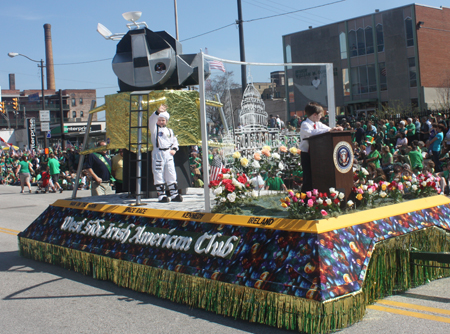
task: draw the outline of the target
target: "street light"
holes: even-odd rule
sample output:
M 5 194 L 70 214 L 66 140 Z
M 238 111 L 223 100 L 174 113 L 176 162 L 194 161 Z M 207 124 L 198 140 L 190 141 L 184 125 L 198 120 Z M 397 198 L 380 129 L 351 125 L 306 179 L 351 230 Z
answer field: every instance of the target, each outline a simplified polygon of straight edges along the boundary
M 42 59 L 39 61 L 32 59 L 29 57 L 25 55 L 18 53 L 14 53 L 10 52 L 12 53 L 8 53 L 8 56 L 12 58 L 16 57 L 17 56 L 22 56 L 34 62 L 41 63 L 37 66 L 41 68 L 41 85 L 42 105 L 42 110 L 45 110 L 45 104 L 44 85 L 44 74 L 43 70 L 45 66 L 44 65 L 43 59 Z M 44 135 L 44 149 L 46 149 L 48 145 L 47 144 L 47 137 L 48 136 Z

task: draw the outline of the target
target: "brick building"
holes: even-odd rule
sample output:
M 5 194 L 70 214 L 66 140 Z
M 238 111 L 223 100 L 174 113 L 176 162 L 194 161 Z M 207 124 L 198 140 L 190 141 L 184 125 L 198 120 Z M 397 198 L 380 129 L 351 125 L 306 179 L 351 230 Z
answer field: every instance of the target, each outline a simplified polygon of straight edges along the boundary
M 332 63 L 334 70 L 334 80 L 336 107 L 348 113 L 365 113 L 388 108 L 392 110 L 407 111 L 434 109 L 441 109 L 449 106 L 450 78 L 450 8 L 441 7 L 437 8 L 414 4 L 381 11 L 344 21 L 283 36 L 284 54 L 285 62 L 302 63 Z M 301 112 L 311 96 L 310 92 L 312 88 L 302 90 L 306 85 L 303 81 L 321 83 L 320 70 L 295 68 L 287 69 L 288 92 L 289 98 L 287 105 L 289 113 Z

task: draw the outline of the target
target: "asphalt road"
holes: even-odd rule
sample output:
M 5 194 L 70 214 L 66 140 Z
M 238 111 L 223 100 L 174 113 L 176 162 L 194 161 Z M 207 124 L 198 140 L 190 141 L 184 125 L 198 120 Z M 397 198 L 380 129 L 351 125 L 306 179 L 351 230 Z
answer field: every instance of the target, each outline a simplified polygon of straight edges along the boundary
M 109 282 L 101 281 L 51 265 L 23 258 L 18 255 L 17 233 L 23 230 L 50 204 L 59 199 L 70 199 L 71 192 L 51 194 L 19 194 L 19 187 L 9 186 L 0 186 L 0 333 L 189 333 L 276 333 L 293 333 L 261 325 L 257 325 L 189 307 L 119 287 Z M 360 322 L 339 332 L 347 333 L 450 333 L 450 278 L 438 280 L 400 295 L 387 298 L 369 307 L 365 318 Z M 90 191 L 80 191 L 77 196 L 85 197 L 90 195 Z

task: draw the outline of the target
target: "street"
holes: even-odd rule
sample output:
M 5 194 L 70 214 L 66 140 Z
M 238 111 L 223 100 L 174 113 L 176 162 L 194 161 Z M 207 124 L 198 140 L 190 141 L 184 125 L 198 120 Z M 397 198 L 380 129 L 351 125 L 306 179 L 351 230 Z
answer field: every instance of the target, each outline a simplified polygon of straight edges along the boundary
M 182 333 L 293 333 L 288 331 L 242 321 L 174 303 L 148 295 L 117 287 L 114 283 L 101 281 L 51 265 L 23 258 L 18 255 L 17 234 L 24 229 L 50 204 L 59 199 L 70 199 L 71 191 L 52 194 L 19 194 L 20 186 L 0 186 L 0 333 Z M 344 333 L 448 333 L 450 329 L 450 277 L 410 290 L 403 294 L 386 298 L 373 305 L 368 306 L 366 315 L 362 321 L 339 332 Z M 90 191 L 78 191 L 78 197 L 90 196 Z

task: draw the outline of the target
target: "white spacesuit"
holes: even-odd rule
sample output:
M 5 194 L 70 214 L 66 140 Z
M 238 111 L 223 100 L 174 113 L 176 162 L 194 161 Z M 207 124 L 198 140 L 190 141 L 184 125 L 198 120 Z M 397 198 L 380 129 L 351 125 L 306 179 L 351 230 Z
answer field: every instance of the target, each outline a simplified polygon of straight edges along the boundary
M 161 107 L 150 116 L 149 121 L 149 129 L 151 133 L 151 141 L 153 146 L 152 157 L 152 169 L 154 181 L 158 195 L 159 202 L 169 202 L 171 200 L 180 202 L 184 199 L 178 194 L 177 179 L 175 168 L 173 155 L 178 151 L 178 141 L 172 130 L 166 127 L 166 124 L 170 117 L 169 113 L 165 110 L 165 106 Z M 168 188 L 170 195 L 170 199 L 166 195 L 166 191 Z

